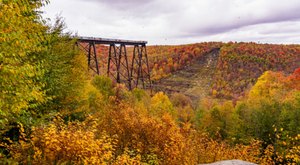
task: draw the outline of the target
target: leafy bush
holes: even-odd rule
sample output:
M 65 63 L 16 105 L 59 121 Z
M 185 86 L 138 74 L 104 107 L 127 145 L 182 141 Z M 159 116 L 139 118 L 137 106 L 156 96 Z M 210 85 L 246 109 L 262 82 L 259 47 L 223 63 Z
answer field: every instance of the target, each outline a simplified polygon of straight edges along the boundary
M 92 85 L 96 87 L 101 93 L 105 98 L 106 99 L 107 99 L 114 94 L 113 90 L 113 86 L 112 82 L 108 77 L 104 76 L 95 76 L 92 81 Z
M 172 104 L 167 95 L 166 95 L 162 92 L 157 92 L 151 99 L 151 105 L 150 114 L 154 115 L 155 116 L 161 117 L 162 116 L 166 113 L 168 113 L 175 117 L 176 115 Z

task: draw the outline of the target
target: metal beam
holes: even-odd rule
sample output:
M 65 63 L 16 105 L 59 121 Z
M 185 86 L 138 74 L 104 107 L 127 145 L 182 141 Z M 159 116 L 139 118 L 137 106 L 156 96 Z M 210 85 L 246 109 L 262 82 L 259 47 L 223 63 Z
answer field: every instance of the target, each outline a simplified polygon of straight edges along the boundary
M 84 43 L 88 43 L 93 42 L 97 44 L 108 44 L 108 45 L 112 44 L 116 44 L 131 45 L 143 45 L 147 44 L 147 41 L 137 41 L 131 40 L 115 39 L 102 38 L 90 37 L 85 37 L 79 36 L 81 37 L 75 37 L 78 41 Z

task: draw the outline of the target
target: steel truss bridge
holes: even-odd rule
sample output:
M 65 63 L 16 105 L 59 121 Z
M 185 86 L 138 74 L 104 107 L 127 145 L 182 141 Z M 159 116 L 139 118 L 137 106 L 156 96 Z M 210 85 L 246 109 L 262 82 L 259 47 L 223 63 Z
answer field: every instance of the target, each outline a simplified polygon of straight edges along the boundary
M 87 56 L 88 66 L 95 74 L 100 75 L 106 75 L 114 81 L 118 83 L 124 83 L 130 91 L 134 88 L 152 89 L 151 79 L 146 47 L 147 41 L 134 41 L 130 40 L 110 39 L 105 38 L 85 37 L 76 37 L 77 39 L 76 45 L 82 50 L 84 51 Z M 96 45 L 102 45 L 109 46 L 108 59 L 105 65 L 100 63 L 99 56 L 97 53 Z M 100 65 L 107 66 L 106 73 L 100 73 Z M 128 54 L 127 47 L 133 47 L 133 54 Z

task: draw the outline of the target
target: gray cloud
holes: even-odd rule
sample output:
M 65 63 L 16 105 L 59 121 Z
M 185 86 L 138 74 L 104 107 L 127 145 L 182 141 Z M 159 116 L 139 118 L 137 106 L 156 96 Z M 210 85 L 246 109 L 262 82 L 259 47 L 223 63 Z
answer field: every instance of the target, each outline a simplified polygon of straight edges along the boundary
M 288 3 L 284 0 L 191 0 L 187 1 L 177 0 L 72 0 L 52 0 L 50 5 L 45 8 L 46 12 L 45 17 L 53 18 L 55 14 L 61 12 L 66 21 L 69 30 L 77 32 L 79 35 L 105 37 L 148 40 L 150 44 L 176 44 L 215 40 L 222 41 L 236 40 L 239 41 L 256 41 L 280 43 L 300 42 L 299 37 L 294 36 L 300 33 L 300 0 L 289 0 Z
M 232 3 L 219 3 L 215 0 L 211 0 L 210 3 L 200 3 L 193 6 L 192 5 L 186 10 L 183 13 L 179 18 L 180 22 L 173 22 L 174 25 L 178 25 L 182 30 L 186 30 L 192 35 L 208 35 L 225 32 L 246 26 L 267 23 L 279 22 L 291 20 L 298 20 L 299 22 L 300 16 L 300 3 L 296 1 L 290 1 L 289 5 L 285 5 L 284 3 L 270 3 L 259 3 L 260 1 L 252 1 L 252 3 L 248 3 L 245 0 L 242 4 L 237 3 L 237 1 L 232 1 Z M 197 10 L 201 5 L 207 8 L 214 6 L 208 10 L 211 12 L 204 11 L 204 12 Z

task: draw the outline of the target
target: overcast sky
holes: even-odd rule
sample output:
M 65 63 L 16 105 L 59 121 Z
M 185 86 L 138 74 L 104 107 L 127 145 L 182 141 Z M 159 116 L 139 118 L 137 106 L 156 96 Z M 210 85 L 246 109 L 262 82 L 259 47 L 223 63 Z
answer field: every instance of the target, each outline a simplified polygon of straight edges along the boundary
M 67 30 L 82 36 L 123 39 L 146 40 L 152 45 L 161 44 L 182 44 L 209 41 L 251 41 L 263 43 L 281 43 L 288 44 L 295 43 L 300 44 L 300 0 L 50 0 L 50 4 L 44 8 L 44 17 L 53 20 L 58 15 L 64 18 L 67 26 Z

